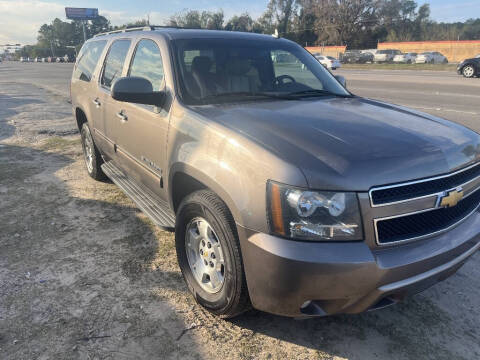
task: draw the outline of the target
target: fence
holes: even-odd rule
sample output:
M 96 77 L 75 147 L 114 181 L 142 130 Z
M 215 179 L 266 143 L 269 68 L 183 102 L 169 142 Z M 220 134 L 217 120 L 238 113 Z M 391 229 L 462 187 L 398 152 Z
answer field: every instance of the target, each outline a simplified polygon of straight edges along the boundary
M 346 46 L 317 46 L 313 47 L 306 47 L 305 49 L 312 53 L 321 53 L 322 55 L 331 56 L 338 58 L 340 53 L 344 53 L 346 49 Z
M 415 52 L 419 53 L 429 51 L 438 51 L 447 57 L 450 62 L 459 62 L 467 58 L 471 58 L 480 53 L 480 40 L 460 40 L 458 41 L 432 41 L 410 42 L 388 42 L 378 43 L 378 49 L 397 49 L 403 52 Z

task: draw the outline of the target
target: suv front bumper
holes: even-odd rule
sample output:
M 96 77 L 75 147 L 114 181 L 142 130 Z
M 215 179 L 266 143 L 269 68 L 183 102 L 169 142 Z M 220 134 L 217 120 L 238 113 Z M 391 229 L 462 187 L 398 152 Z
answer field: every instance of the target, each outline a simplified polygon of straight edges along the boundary
M 480 247 L 480 212 L 476 211 L 465 221 L 453 229 L 441 235 L 410 243 L 388 247 L 369 248 L 364 242 L 316 242 L 294 241 L 262 233 L 253 232 L 240 226 L 238 228 L 248 288 L 253 307 L 257 309 L 281 315 L 298 317 L 307 316 L 321 316 L 342 313 L 357 313 L 386 306 L 401 300 L 406 296 L 422 291 L 456 272 Z

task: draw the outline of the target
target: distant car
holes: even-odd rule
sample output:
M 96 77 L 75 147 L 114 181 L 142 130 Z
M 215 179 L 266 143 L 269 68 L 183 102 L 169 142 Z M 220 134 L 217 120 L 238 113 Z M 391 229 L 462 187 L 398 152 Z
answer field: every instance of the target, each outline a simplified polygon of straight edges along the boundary
M 340 61 L 344 63 L 362 63 L 373 62 L 374 55 L 372 53 L 368 52 L 363 52 L 359 50 L 348 50 L 341 56 Z
M 407 53 L 406 53 L 395 55 L 393 59 L 393 62 L 398 63 L 408 63 L 406 64 L 414 63 L 417 55 L 417 53 L 411 52 Z
M 28 62 L 28 59 L 25 57 L 20 57 L 19 61 L 22 62 Z
M 57 57 L 55 60 L 55 62 L 60 63 L 64 62 L 64 58 L 62 57 Z
M 390 49 L 386 49 L 384 50 L 379 50 L 375 53 L 374 58 L 374 62 L 376 63 L 389 62 L 393 61 L 393 58 L 397 55 L 401 54 L 400 50 Z
M 335 58 L 330 56 L 326 56 L 318 54 L 314 54 L 314 56 L 322 65 L 328 69 L 333 70 L 334 70 L 341 67 L 341 64 L 339 60 Z
M 463 60 L 457 67 L 457 73 L 462 75 L 467 78 L 471 78 L 476 76 L 480 76 L 480 55 L 477 55 L 476 57 Z
M 443 63 L 448 63 L 448 59 L 445 56 L 438 52 L 425 52 L 418 55 L 415 60 L 415 63 L 419 64 L 424 63 L 438 64 Z

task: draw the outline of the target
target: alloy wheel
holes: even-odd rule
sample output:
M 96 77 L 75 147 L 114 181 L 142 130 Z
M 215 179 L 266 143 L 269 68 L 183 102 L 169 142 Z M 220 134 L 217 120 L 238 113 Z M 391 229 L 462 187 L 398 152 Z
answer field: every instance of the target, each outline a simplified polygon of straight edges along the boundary
M 185 247 L 187 255 L 188 264 L 193 275 L 198 284 L 207 292 L 213 294 L 220 291 L 225 281 L 225 263 L 223 251 L 220 241 L 210 224 L 204 218 L 194 218 L 188 223 L 185 235 Z
M 472 77 L 474 73 L 474 70 L 472 66 L 468 65 L 464 67 L 462 72 L 465 77 Z

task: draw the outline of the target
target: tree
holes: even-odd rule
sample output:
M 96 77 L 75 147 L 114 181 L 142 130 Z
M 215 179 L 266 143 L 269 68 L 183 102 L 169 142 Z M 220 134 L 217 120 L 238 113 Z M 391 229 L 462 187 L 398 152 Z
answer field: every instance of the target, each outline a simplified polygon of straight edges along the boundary
M 238 31 L 249 32 L 253 30 L 254 21 L 248 13 L 244 13 L 239 16 L 233 16 L 227 23 L 225 27 L 225 30 L 234 31 Z

